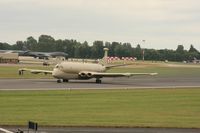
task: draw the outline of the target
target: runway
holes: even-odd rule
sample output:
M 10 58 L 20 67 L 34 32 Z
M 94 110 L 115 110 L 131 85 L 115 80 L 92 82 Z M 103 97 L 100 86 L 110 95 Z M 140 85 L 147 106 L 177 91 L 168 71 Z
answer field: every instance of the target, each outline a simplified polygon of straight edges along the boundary
M 200 87 L 200 78 L 190 77 L 178 77 L 180 78 L 174 77 L 161 77 L 163 78 L 157 77 L 136 77 L 134 78 L 103 78 L 102 80 L 102 84 L 97 84 L 95 83 L 95 79 L 87 80 L 71 80 L 67 83 L 58 83 L 57 84 L 56 79 L 0 79 L 0 90 L 49 90 L 68 89 L 124 89 L 145 88 L 172 88 L 193 87 Z

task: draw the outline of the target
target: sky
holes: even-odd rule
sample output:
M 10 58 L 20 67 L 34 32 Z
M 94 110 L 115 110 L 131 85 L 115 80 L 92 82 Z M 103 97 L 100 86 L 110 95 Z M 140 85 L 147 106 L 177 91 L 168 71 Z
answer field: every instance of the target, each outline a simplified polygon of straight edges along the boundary
M 27 37 L 32 36 L 36 39 L 43 34 L 50 35 L 56 39 L 75 39 L 81 42 L 88 41 L 90 46 L 96 40 L 108 41 L 110 42 L 114 41 L 126 43 L 127 42 L 131 43 L 134 48 L 138 44 L 145 48 L 164 49 L 176 49 L 178 45 L 184 45 L 185 49 L 189 49 L 191 44 L 200 51 L 200 0 L 0 0 L 0 42 L 6 42 L 13 45 L 17 40 L 21 40 L 25 41 Z

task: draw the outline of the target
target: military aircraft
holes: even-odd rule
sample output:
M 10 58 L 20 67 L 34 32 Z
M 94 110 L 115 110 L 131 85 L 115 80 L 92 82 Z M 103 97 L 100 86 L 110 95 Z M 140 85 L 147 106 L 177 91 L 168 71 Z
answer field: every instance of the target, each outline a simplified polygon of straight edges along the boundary
M 28 51 L 24 53 L 23 56 L 30 56 L 35 58 L 44 59 L 48 59 L 50 57 L 54 57 L 52 58 L 59 57 L 65 57 L 66 60 L 68 58 L 68 54 L 63 52 L 36 52 Z
M 52 58 L 59 57 L 65 57 L 63 58 L 68 59 L 68 54 L 64 52 L 33 52 L 29 50 L 24 51 L 22 50 L 0 50 L 0 53 L 18 53 L 20 57 L 21 56 L 30 56 L 35 58 L 44 59 L 48 59 L 50 57 L 54 57 Z
M 108 50 L 107 48 L 104 48 L 105 54 L 104 53 L 103 63 L 96 64 L 92 63 L 76 62 L 74 62 L 64 61 L 58 64 L 54 67 L 53 71 L 41 70 L 31 69 L 27 69 L 25 68 L 19 69 L 19 75 L 23 75 L 24 70 L 25 71 L 29 71 L 34 74 L 42 73 L 47 74 L 52 74 L 53 77 L 59 80 L 56 81 L 59 83 L 63 82 L 67 82 L 72 79 L 83 80 L 87 80 L 92 78 L 96 78 L 96 83 L 101 83 L 101 78 L 106 77 L 128 77 L 140 75 L 155 75 L 158 73 L 106 73 L 105 71 L 111 68 L 121 66 L 128 65 L 126 64 L 116 65 L 112 65 L 110 66 L 106 64 L 106 62 Z
M 24 55 L 28 52 L 30 51 L 17 50 L 0 50 L 0 53 L 18 53 L 19 56 L 23 56 Z

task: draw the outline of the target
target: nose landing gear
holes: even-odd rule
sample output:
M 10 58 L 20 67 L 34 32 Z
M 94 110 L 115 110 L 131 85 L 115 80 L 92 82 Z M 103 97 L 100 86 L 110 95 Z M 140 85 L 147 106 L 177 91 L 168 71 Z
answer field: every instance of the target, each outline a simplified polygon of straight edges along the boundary
M 60 78 L 59 80 L 58 78 L 57 83 L 61 83 L 62 82 Z
M 67 81 L 68 83 L 68 79 L 61 79 L 63 80 L 59 79 L 58 78 L 57 83 L 61 83 L 62 81 L 66 83 Z

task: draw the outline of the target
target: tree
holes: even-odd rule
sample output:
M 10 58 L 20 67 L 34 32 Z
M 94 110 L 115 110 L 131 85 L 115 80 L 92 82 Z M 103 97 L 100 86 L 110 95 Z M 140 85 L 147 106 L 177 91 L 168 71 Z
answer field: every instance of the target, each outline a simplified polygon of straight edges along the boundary
M 182 45 L 178 45 L 177 49 L 176 50 L 175 57 L 175 61 L 181 61 L 185 60 L 185 53 L 188 52 L 184 50 L 184 46 Z
M 59 51 L 67 53 L 70 59 L 75 57 L 80 58 L 94 58 L 92 59 L 102 58 L 104 54 L 103 47 L 104 49 L 104 45 L 103 41 L 94 41 L 92 46 L 89 46 L 87 41 L 81 43 L 75 40 L 71 39 L 71 40 L 67 39 L 63 40 L 62 39 L 56 40 L 52 37 L 48 35 L 41 35 L 38 40 L 38 41 L 31 36 L 26 39 L 26 41 L 17 41 L 15 45 L 11 45 L 7 43 L 1 43 L 0 41 L 0 49 L 3 50 L 24 50 L 39 51 L 48 52 Z M 163 49 L 159 50 L 151 49 L 145 49 L 145 60 L 163 60 L 176 61 L 191 60 L 195 58 L 200 59 L 200 54 L 198 50 L 191 44 L 189 51 L 185 50 L 183 45 L 178 45 L 177 49 L 175 50 Z M 137 59 L 141 60 L 142 58 L 142 53 L 143 49 L 141 47 L 139 43 L 136 47 L 137 48 L 132 47 L 130 43 L 125 43 L 115 42 L 115 41 L 111 43 L 109 42 L 105 42 L 105 47 L 109 48 L 109 56 L 127 57 L 132 56 L 137 57 Z
M 87 41 L 84 42 L 84 43 L 80 45 L 79 50 L 81 59 L 82 58 L 89 58 L 90 56 L 90 49 Z
M 11 45 L 10 45 L 7 43 L 0 43 L 0 50 L 10 50 L 12 48 Z
M 115 56 L 122 57 L 123 55 L 124 50 L 123 49 L 122 45 L 116 45 L 114 49 L 114 54 Z
M 13 45 L 13 49 L 16 50 L 24 50 L 25 48 L 25 43 L 22 41 L 17 41 L 16 44 Z
M 91 49 L 91 57 L 96 59 L 101 58 L 103 57 L 104 51 L 103 53 L 104 44 L 103 46 L 103 41 L 95 41 L 93 44 L 92 48 Z
M 192 43 L 190 46 L 189 52 L 195 52 L 199 53 L 199 51 L 193 47 Z
M 184 51 L 184 46 L 182 45 L 178 45 L 177 50 L 176 48 L 176 52 L 181 53 L 185 52 Z
M 133 49 L 133 54 L 136 58 L 137 56 L 137 59 L 141 60 L 142 58 L 142 50 L 140 45 L 139 43 L 135 49 Z
M 114 50 L 114 55 L 120 57 L 128 57 L 133 56 L 133 52 L 131 51 L 133 51 L 130 43 L 124 43 L 123 46 L 120 42 L 119 44 L 116 44 Z
M 80 54 L 80 49 L 81 43 L 77 43 L 75 46 L 74 57 L 76 58 L 80 58 L 81 57 Z
M 64 52 L 65 51 L 64 42 L 63 40 L 59 39 L 60 40 L 56 40 L 55 43 L 55 51 Z
M 33 51 L 38 51 L 38 44 L 36 39 L 35 39 L 31 36 L 27 38 L 26 43 L 27 44 L 25 44 L 27 49 Z
M 116 47 L 120 45 L 120 43 L 118 42 L 112 42 L 109 52 L 110 54 L 110 56 L 117 56 L 117 55 L 114 50 L 115 50 Z
M 38 51 L 45 52 L 51 52 L 55 51 L 55 42 L 54 38 L 48 35 L 42 35 L 39 37 L 38 44 Z
M 132 48 L 130 43 L 124 43 L 123 46 L 123 55 L 121 56 L 128 57 L 132 57 L 133 55 L 133 48 Z
M 154 49 L 145 49 L 145 60 L 150 60 L 155 61 L 160 60 L 160 55 L 159 51 L 158 51 Z

